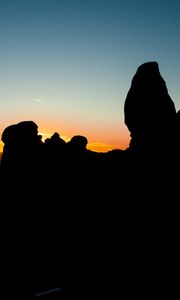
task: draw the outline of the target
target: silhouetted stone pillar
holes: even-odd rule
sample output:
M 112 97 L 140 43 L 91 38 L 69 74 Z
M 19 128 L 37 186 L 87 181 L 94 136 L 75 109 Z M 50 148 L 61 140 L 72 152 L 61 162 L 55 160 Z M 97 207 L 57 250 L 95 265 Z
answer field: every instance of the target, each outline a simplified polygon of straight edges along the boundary
M 166 84 L 160 73 L 158 63 L 153 61 L 151 62 L 147 62 L 139 66 L 132 80 L 131 86 L 126 97 L 124 109 L 125 117 L 125 122 L 131 134 L 130 149 L 134 149 L 140 151 L 157 149 L 161 148 L 168 150 L 174 145 L 175 133 L 175 126 L 176 112 L 174 104 L 168 93 Z

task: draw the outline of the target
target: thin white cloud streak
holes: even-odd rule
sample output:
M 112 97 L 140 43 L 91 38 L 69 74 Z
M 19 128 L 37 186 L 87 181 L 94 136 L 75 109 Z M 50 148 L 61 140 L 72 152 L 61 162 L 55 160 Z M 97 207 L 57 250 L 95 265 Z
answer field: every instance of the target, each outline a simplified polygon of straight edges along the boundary
M 32 97 L 29 97 L 29 100 L 34 101 L 34 102 L 42 104 L 44 101 L 40 99 Z

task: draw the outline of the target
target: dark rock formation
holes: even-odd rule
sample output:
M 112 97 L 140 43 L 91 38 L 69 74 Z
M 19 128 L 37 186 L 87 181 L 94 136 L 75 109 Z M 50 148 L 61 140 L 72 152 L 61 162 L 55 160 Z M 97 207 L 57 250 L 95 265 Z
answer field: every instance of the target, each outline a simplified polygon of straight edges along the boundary
M 51 137 L 46 139 L 45 142 L 46 143 L 50 144 L 51 145 L 65 146 L 66 144 L 66 142 L 61 138 L 59 133 L 57 132 L 55 132 Z
M 4 129 L 2 136 L 2 140 L 4 144 L 1 165 L 1 169 L 5 171 L 6 174 L 10 174 L 13 176 L 17 176 L 17 174 L 22 175 L 24 171 L 31 171 L 35 168 L 40 164 L 41 148 L 42 141 L 41 140 L 42 136 L 38 135 L 38 126 L 32 121 L 23 121 L 16 124 L 11 125 Z
M 177 113 L 177 129 L 180 136 L 180 109 Z
M 164 147 L 165 148 L 172 147 L 174 140 L 174 135 L 176 112 L 174 104 L 170 96 L 169 96 L 166 84 L 160 73 L 158 63 L 153 61 L 142 64 L 139 66 L 132 80 L 131 86 L 126 97 L 124 109 L 125 117 L 125 122 L 131 134 L 130 148 L 134 148 L 139 150 L 156 149 Z
M 74 135 L 68 143 L 68 146 L 72 149 L 76 151 L 81 151 L 85 150 L 88 142 L 87 138 L 83 136 L 79 135 L 75 135 L 75 137 Z
M 177 135 L 176 134 L 177 142 L 177 153 L 178 151 L 177 155 L 179 153 L 180 147 L 180 110 L 178 110 L 177 113 L 176 117 L 176 121 Z M 178 156 L 179 158 L 179 155 Z
M 7 286 L 10 293 L 6 299 L 10 299 L 15 296 L 26 298 L 31 288 L 26 284 L 30 279 L 32 290 L 62 287 L 65 295 L 57 295 L 57 298 L 70 299 L 77 296 L 81 299 L 91 298 L 95 295 L 99 298 L 120 298 L 124 293 L 131 296 L 157 293 L 157 285 L 161 296 L 163 290 L 166 294 L 166 286 L 170 287 L 171 294 L 176 284 L 179 254 L 179 204 L 177 194 L 179 183 L 178 171 L 179 167 L 179 148 L 172 145 L 180 141 L 180 111 L 176 113 L 173 101 L 168 94 L 165 82 L 161 76 L 156 62 L 148 62 L 139 67 L 134 77 L 125 102 L 125 122 L 131 134 L 132 139 L 129 148 L 125 150 L 116 149 L 105 153 L 97 153 L 87 149 L 88 139 L 84 136 L 76 135 L 67 143 L 61 139 L 60 135 L 56 132 L 43 143 L 36 124 L 30 120 L 6 127 L 2 135 L 4 144 L 3 159 L 0 168 L 1 198 L 1 208 L 4 219 L 1 243 L 4 247 L 2 277 L 7 273 L 3 286 Z M 43 299 L 51 299 L 55 297 L 44 295 Z M 19 289 L 19 285 L 24 286 L 24 293 Z

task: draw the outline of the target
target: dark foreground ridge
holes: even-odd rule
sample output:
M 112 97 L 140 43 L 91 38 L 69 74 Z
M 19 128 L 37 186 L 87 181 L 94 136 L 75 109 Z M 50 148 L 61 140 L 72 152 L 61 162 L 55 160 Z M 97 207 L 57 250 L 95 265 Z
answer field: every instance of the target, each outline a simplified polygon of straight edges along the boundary
M 177 275 L 179 268 L 179 188 L 180 111 L 176 112 L 175 106 L 169 94 L 156 62 L 146 62 L 137 69 L 126 97 L 124 109 L 125 121 L 131 136 L 129 147 L 125 150 L 118 149 L 104 153 L 87 150 L 87 137 L 75 135 L 67 144 L 57 132 L 44 142 L 38 132 L 38 126 L 32 121 L 24 121 L 6 127 L 1 135 L 4 146 L 0 169 L 1 195 L 1 210 L 3 217 L 3 236 L 1 240 L 3 250 L 2 263 L 3 283 L 7 285 L 5 299 L 68 299 L 89 299 L 120 298 L 124 299 L 156 297 L 172 296 L 178 292 L 179 283 Z

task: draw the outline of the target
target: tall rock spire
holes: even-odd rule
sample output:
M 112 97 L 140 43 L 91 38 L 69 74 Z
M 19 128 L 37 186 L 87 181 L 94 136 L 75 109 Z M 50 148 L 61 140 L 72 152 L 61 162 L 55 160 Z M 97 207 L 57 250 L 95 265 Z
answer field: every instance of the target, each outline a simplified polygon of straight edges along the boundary
M 174 129 L 176 116 L 176 112 L 174 104 L 170 96 L 169 96 L 166 84 L 160 73 L 158 63 L 154 61 L 150 62 L 147 62 L 139 66 L 132 80 L 131 85 L 126 98 L 124 107 L 125 123 L 131 134 L 130 148 L 141 149 L 149 149 L 161 147 L 171 147 L 173 143 Z

